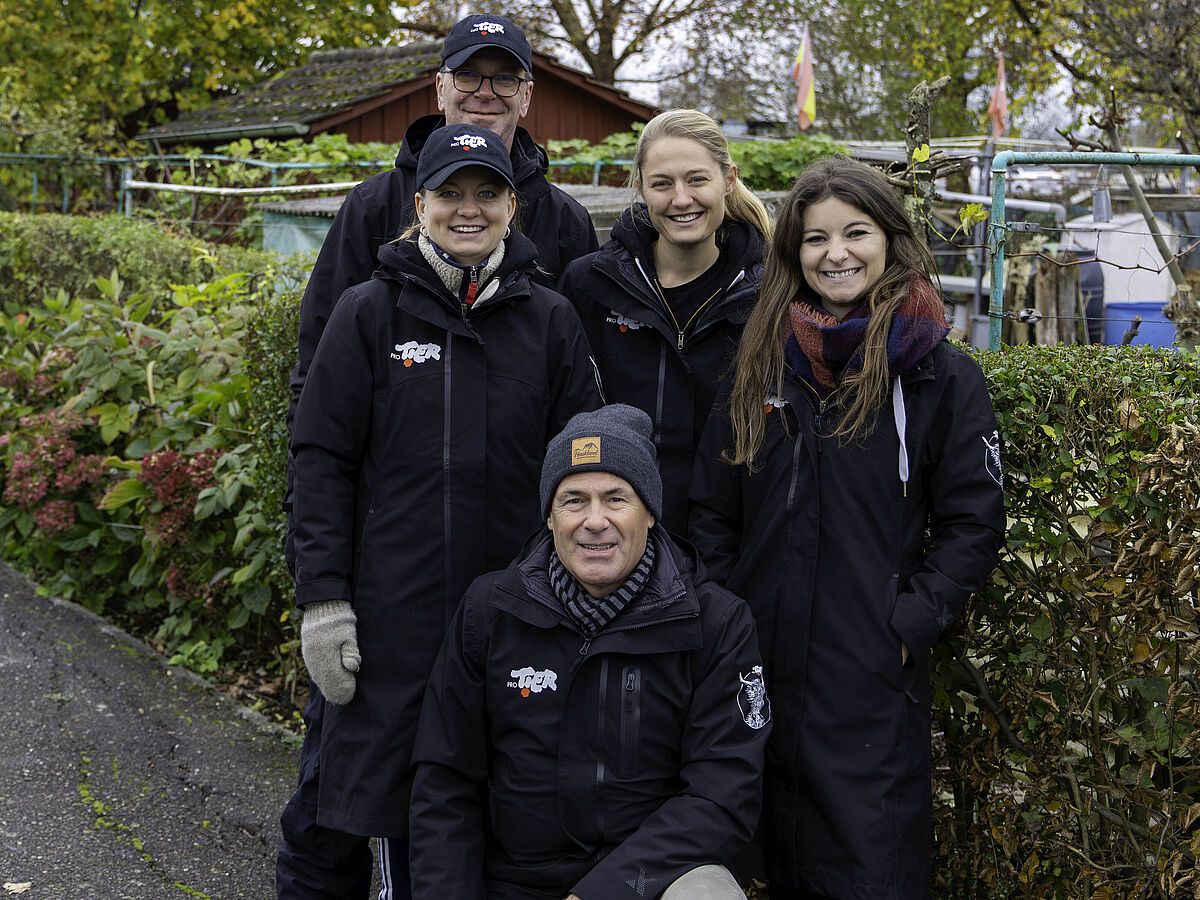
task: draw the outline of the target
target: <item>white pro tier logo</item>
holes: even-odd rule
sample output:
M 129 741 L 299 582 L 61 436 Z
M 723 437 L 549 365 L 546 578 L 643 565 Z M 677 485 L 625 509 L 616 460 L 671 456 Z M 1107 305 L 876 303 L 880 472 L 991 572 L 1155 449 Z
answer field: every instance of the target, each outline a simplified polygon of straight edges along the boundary
M 557 691 L 557 673 L 550 669 L 542 670 L 536 670 L 531 667 L 527 666 L 522 668 L 510 670 L 510 676 L 511 680 L 507 682 L 507 687 L 519 690 L 523 697 L 527 697 L 532 693 L 539 693 L 544 690 Z
M 414 341 L 410 341 L 402 344 L 394 344 L 394 350 L 390 354 L 391 359 L 401 361 L 407 367 L 424 362 L 430 359 L 440 360 L 441 346 L 433 343 L 423 344 Z
M 624 332 L 629 331 L 634 331 L 646 327 L 646 324 L 634 319 L 625 316 L 612 310 L 610 315 L 606 317 L 606 323 L 616 325 L 620 331 Z
M 502 24 L 498 23 L 485 21 L 474 24 L 471 29 L 472 32 L 484 34 L 504 34 L 504 28 Z
M 464 150 L 470 150 L 488 147 L 486 139 L 481 136 L 473 135 L 465 133 L 453 138 L 451 144 L 452 147 L 456 146 Z

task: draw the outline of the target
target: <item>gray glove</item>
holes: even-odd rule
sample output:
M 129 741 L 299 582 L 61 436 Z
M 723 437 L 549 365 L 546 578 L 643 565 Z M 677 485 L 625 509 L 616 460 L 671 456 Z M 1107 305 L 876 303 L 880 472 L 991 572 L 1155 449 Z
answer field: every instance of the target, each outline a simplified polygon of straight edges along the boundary
M 356 618 L 350 602 L 342 600 L 329 600 L 309 603 L 304 606 L 301 627 L 301 646 L 303 659 L 311 677 L 326 698 L 334 704 L 345 705 L 354 697 L 356 683 L 355 674 L 359 669 L 361 660 L 356 637 Z

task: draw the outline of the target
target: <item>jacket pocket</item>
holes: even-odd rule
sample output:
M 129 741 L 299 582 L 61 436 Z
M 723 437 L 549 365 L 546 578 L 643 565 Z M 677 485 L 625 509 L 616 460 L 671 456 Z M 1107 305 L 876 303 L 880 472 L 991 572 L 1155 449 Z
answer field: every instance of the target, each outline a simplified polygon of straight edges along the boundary
M 621 693 L 620 744 L 620 772 L 625 777 L 632 777 L 638 772 L 638 763 L 640 738 L 641 690 L 641 670 L 635 666 L 627 666 L 622 669 Z

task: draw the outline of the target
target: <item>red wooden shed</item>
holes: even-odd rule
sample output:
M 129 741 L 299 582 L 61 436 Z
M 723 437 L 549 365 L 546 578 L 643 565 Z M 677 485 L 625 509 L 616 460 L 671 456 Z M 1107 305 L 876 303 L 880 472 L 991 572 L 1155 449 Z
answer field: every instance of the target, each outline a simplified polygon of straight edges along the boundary
M 184 143 L 207 148 L 241 138 L 271 137 L 280 140 L 326 132 L 345 133 L 350 141 L 399 143 L 408 124 L 421 115 L 438 112 L 433 79 L 440 63 L 441 41 L 429 41 L 393 47 L 317 51 L 302 65 L 200 110 L 185 112 L 173 121 L 144 131 L 138 138 L 164 145 Z M 562 64 L 546 54 L 533 53 L 535 91 L 529 114 L 520 123 L 539 142 L 582 138 L 595 143 L 616 132 L 628 131 L 633 122 L 647 122 L 657 110 L 630 97 L 627 93 Z

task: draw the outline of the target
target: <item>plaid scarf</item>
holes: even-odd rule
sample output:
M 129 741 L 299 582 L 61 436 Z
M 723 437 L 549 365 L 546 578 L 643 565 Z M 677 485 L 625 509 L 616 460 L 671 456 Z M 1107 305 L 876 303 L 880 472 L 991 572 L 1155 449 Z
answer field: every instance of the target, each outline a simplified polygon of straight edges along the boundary
M 835 390 L 847 375 L 862 366 L 862 344 L 872 314 L 865 299 L 839 322 L 832 315 L 802 299 L 792 300 L 789 315 L 790 331 L 787 337 L 785 356 L 794 374 L 805 379 L 823 398 Z M 943 303 L 928 279 L 916 275 L 911 279 L 909 294 L 893 318 L 887 340 L 887 356 L 889 371 L 894 377 L 906 373 L 941 340 L 948 334 Z
M 652 541 L 648 539 L 644 554 L 624 583 L 615 592 L 600 598 L 593 598 L 566 569 L 555 550 L 551 549 L 548 566 L 549 580 L 554 593 L 563 604 L 570 618 L 587 639 L 591 639 L 620 613 L 643 589 L 653 569 L 655 554 Z

